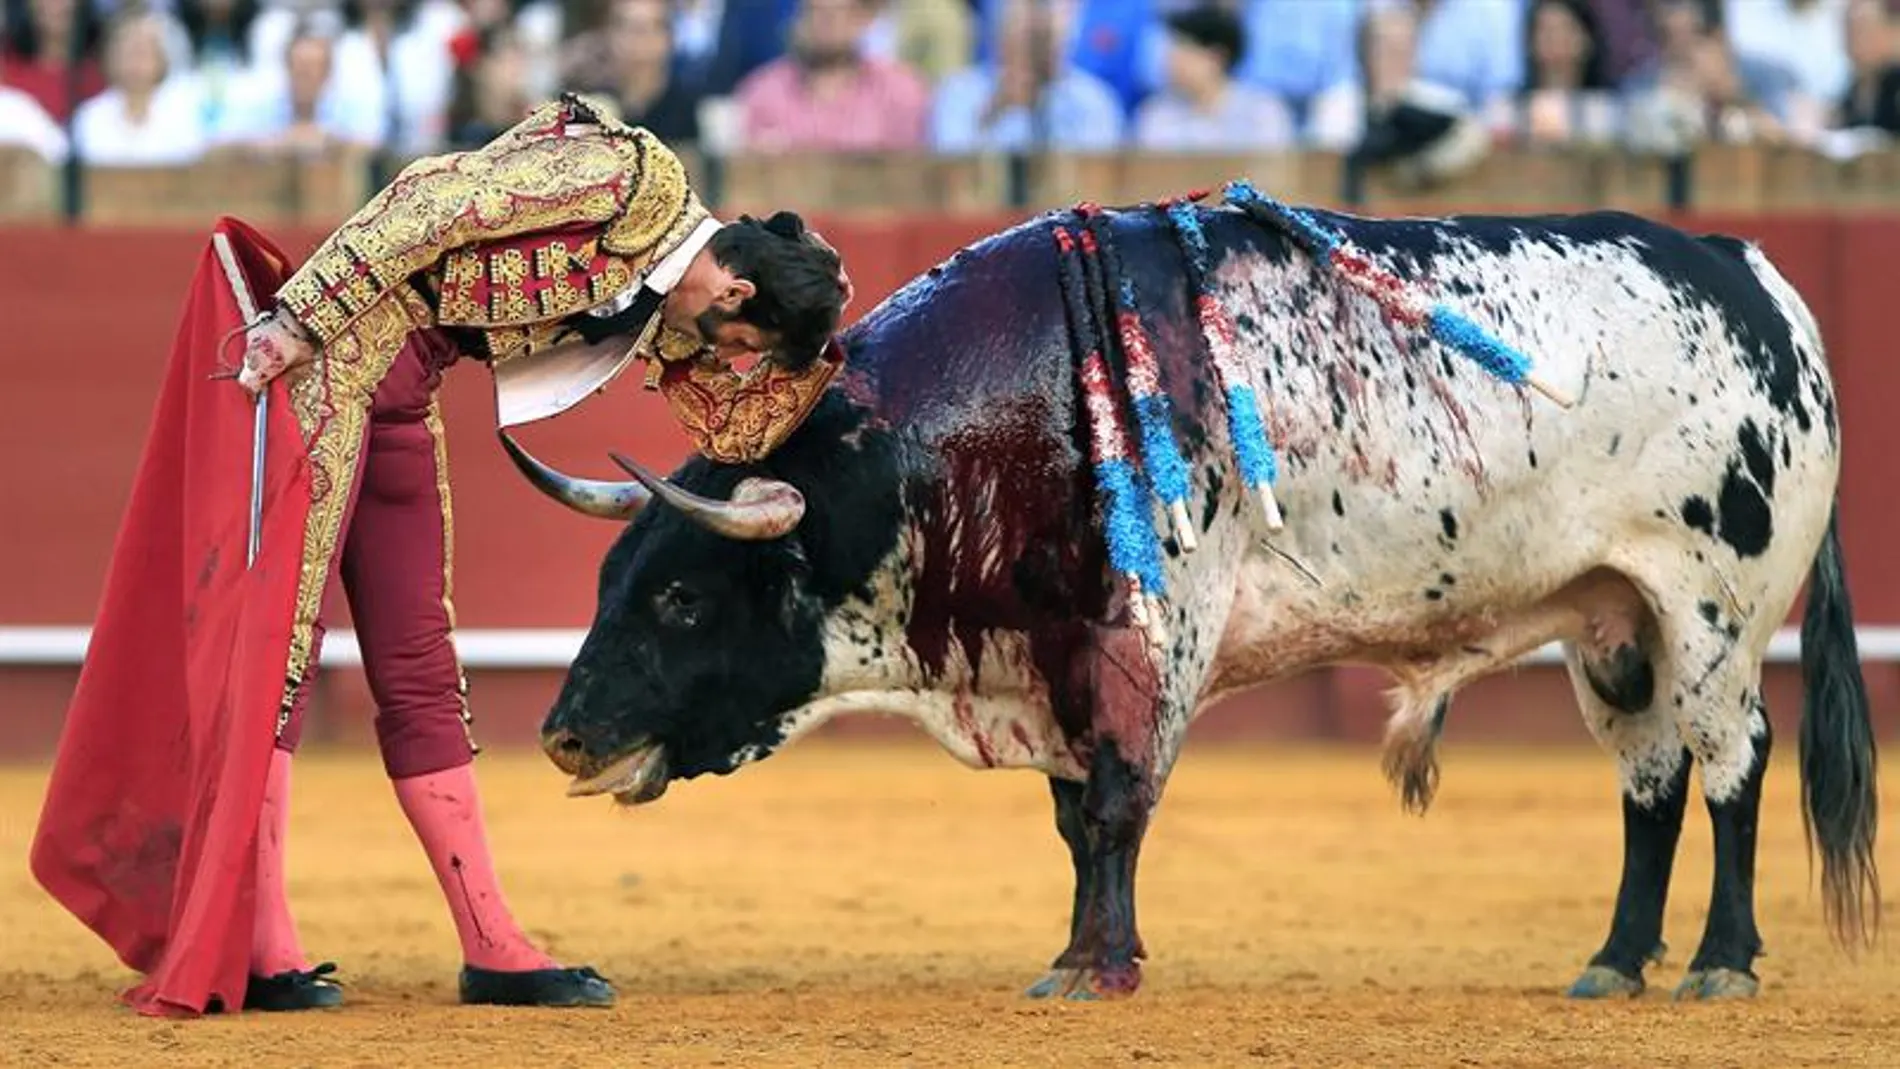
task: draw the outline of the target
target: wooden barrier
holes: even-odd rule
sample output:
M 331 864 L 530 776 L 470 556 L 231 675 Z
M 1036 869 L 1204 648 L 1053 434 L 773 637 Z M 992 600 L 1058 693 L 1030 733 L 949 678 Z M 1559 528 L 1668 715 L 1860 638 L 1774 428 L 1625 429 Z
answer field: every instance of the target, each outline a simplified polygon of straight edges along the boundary
M 761 154 L 730 157 L 723 162 L 724 187 L 719 202 L 730 212 L 765 212 L 789 206 L 803 213 L 848 213 L 856 215 L 937 212 L 957 214 L 994 211 L 1007 203 L 1007 162 L 997 157 L 945 157 L 916 154 Z
M 369 155 L 354 150 L 313 157 L 268 156 L 241 149 L 219 149 L 190 167 L 92 167 L 82 171 L 82 218 L 94 226 L 200 226 L 228 214 L 267 224 L 327 226 L 347 217 L 374 192 L 369 187 Z
M 703 198 L 724 214 L 763 213 L 788 206 L 806 214 L 862 218 L 975 217 L 1064 207 L 1085 200 L 1111 205 L 1148 201 L 1245 177 L 1286 202 L 1388 214 L 1475 212 L 1553 212 L 1607 207 L 1655 215 L 1673 210 L 1669 161 L 1603 149 L 1504 147 L 1493 151 L 1458 178 L 1424 189 L 1407 188 L 1379 169 L 1366 174 L 1357 204 L 1348 204 L 1342 157 L 1326 152 L 1163 155 L 1128 152 L 1028 157 L 1018 163 L 1000 155 L 945 157 L 923 154 L 755 154 L 712 160 L 686 149 L 679 153 Z M 225 151 L 189 168 L 90 169 L 82 182 L 85 221 L 100 225 L 201 225 L 226 212 L 266 222 L 328 227 L 342 220 L 372 193 L 368 161 L 354 155 L 297 161 Z M 1900 210 L 1900 149 L 1874 152 L 1844 163 L 1794 148 L 1710 145 L 1686 162 L 1690 201 L 1698 211 L 1738 214 L 1794 212 L 1876 212 Z M 55 173 L 0 149 L 0 219 L 47 217 L 55 209 Z M 409 160 L 386 159 L 380 171 L 394 176 Z
M 43 221 L 55 218 L 59 211 L 58 182 L 59 170 L 32 151 L 18 146 L 0 146 L 0 224 Z

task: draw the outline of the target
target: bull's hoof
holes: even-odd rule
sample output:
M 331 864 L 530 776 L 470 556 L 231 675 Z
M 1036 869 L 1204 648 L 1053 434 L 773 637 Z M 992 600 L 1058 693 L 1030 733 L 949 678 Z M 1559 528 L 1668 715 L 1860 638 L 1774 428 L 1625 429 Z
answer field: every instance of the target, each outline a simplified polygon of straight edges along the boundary
M 1725 968 L 1715 968 L 1710 970 L 1690 972 L 1676 989 L 1674 997 L 1677 1001 L 1752 998 L 1758 994 L 1760 985 L 1757 978 L 1745 971 Z
M 1073 1001 L 1093 1001 L 1131 997 L 1139 987 L 1140 977 L 1138 965 L 1131 964 L 1102 968 L 1053 968 L 1025 991 L 1027 997 L 1035 999 L 1062 998 Z
M 1567 997 L 1575 999 L 1604 999 L 1620 997 L 1636 997 L 1644 991 L 1646 985 L 1640 975 L 1632 977 L 1607 966 L 1589 966 L 1566 991 Z

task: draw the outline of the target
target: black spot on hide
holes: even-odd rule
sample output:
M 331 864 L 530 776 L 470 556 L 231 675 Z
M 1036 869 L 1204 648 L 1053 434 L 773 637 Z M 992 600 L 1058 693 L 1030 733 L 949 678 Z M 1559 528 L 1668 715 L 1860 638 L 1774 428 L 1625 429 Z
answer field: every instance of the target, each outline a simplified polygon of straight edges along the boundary
M 1759 556 L 1766 550 L 1772 538 L 1772 514 L 1767 500 L 1758 486 L 1743 477 L 1738 469 L 1731 465 L 1724 479 L 1717 503 L 1720 537 L 1742 557 Z
M 1683 521 L 1692 528 L 1713 536 L 1715 516 L 1710 503 L 1699 495 L 1692 495 L 1684 500 L 1681 507 Z

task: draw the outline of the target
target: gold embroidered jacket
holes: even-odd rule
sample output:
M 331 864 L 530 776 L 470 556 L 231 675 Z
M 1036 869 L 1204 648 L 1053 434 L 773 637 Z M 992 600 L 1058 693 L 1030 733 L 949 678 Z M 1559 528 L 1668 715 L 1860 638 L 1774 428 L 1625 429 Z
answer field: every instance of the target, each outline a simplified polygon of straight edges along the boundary
M 318 340 L 318 372 L 331 388 L 367 398 L 395 355 L 375 351 L 403 341 L 393 322 L 476 329 L 495 378 L 502 426 L 553 416 L 597 390 L 637 357 L 668 365 L 669 375 L 653 376 L 674 410 L 683 414 L 681 390 L 694 396 L 688 431 L 702 452 L 721 460 L 755 459 L 783 440 L 810 405 L 785 405 L 788 392 L 816 397 L 837 369 L 822 359 L 797 376 L 767 363 L 741 384 L 706 350 L 661 327 L 658 301 L 638 337 L 583 345 L 564 320 L 628 298 L 671 253 L 716 226 L 692 189 L 683 162 L 656 137 L 571 95 L 545 105 L 480 149 L 417 160 L 327 239 L 277 293 L 279 307 Z

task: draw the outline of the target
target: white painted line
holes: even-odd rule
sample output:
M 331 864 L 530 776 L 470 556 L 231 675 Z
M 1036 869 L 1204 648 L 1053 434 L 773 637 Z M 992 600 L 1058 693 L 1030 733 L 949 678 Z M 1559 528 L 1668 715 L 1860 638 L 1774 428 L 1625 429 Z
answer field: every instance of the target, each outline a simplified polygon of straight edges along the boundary
M 462 664 L 471 669 L 565 669 L 577 654 L 586 632 L 582 629 L 522 628 L 518 629 L 464 629 L 456 632 L 455 642 Z M 0 626 L 0 666 L 76 666 L 82 662 L 90 637 L 90 627 L 56 627 Z M 1900 663 L 1900 626 L 1864 626 L 1856 629 L 1860 658 L 1869 663 Z M 326 633 L 320 663 L 331 666 L 360 666 L 361 654 L 353 630 L 337 630 Z M 1799 663 L 1799 631 L 1787 627 L 1773 635 L 1766 655 L 1769 663 Z M 1561 664 L 1560 648 L 1552 643 L 1522 658 L 1520 664 Z
M 586 632 L 582 629 L 529 628 L 525 629 L 466 629 L 455 632 L 456 647 L 463 665 L 470 668 L 565 669 L 577 654 Z M 0 627 L 0 666 L 76 666 L 82 662 L 90 637 L 90 627 Z M 325 666 L 361 666 L 361 651 L 353 630 L 339 629 L 325 633 L 319 662 Z

